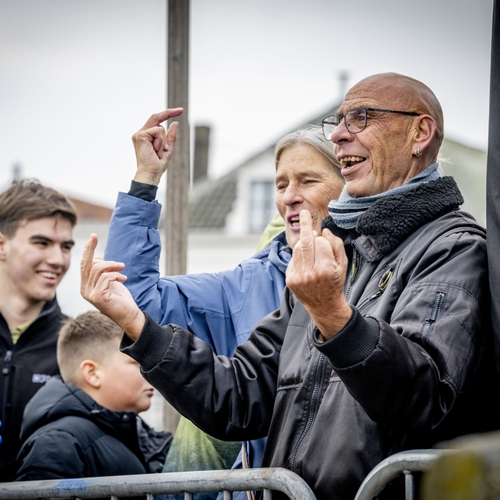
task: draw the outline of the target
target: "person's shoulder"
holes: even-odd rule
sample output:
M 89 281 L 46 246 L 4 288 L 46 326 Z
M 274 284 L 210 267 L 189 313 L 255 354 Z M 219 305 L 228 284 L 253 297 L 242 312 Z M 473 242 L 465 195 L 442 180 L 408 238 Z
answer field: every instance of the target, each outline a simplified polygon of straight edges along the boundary
M 470 227 L 479 233 L 486 235 L 486 228 L 481 224 L 477 220 L 472 214 L 463 210 L 456 210 L 455 215 L 465 226 Z
M 39 449 L 47 446 L 51 449 L 61 449 L 67 446 L 74 446 L 76 442 L 79 448 L 86 449 L 94 442 L 105 434 L 99 426 L 86 418 L 72 415 L 62 416 L 40 427 L 28 437 L 25 441 L 28 445 L 32 444 L 36 444 Z
M 443 215 L 432 222 L 435 226 L 440 227 L 440 231 L 444 234 L 457 233 L 465 233 L 476 239 L 486 239 L 486 228 L 480 224 L 472 214 L 462 210 L 454 210 Z
M 252 256 L 250 260 L 252 259 L 265 261 L 269 260 L 269 256 L 275 253 L 277 254 L 288 247 L 285 230 L 274 236 L 269 245 L 262 249 Z
M 104 437 L 107 441 L 107 437 L 97 425 L 85 418 L 73 415 L 58 418 L 40 427 L 27 438 L 23 443 L 17 459 L 19 468 L 16 480 L 28 480 L 51 479 L 55 477 L 80 477 L 83 473 L 83 465 L 92 455 L 95 443 L 102 443 Z

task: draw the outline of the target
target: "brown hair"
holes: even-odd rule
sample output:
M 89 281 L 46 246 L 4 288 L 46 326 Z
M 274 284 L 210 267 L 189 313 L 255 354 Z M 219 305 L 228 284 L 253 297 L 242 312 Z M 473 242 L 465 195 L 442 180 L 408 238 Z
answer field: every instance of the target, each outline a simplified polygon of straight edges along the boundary
M 62 378 L 66 382 L 74 382 L 81 362 L 88 359 L 102 363 L 115 351 L 124 331 L 114 322 L 106 316 L 96 311 L 89 311 L 76 317 L 65 320 L 60 331 L 57 346 L 57 358 Z
M 10 238 L 14 236 L 19 226 L 22 221 L 30 221 L 48 217 L 62 218 L 67 219 L 73 227 L 77 221 L 77 217 L 75 209 L 67 198 L 53 188 L 43 186 L 40 182 L 35 179 L 24 179 L 19 181 L 14 181 L 8 189 L 0 194 L 0 231 L 6 236 Z

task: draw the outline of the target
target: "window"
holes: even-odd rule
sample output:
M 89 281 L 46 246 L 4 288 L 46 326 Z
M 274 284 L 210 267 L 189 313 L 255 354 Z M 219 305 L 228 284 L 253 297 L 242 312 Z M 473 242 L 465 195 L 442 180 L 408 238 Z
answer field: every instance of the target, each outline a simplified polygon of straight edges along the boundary
M 250 184 L 249 211 L 249 232 L 262 232 L 273 217 L 276 210 L 275 205 L 275 189 L 274 182 L 270 180 L 263 181 L 252 181 Z

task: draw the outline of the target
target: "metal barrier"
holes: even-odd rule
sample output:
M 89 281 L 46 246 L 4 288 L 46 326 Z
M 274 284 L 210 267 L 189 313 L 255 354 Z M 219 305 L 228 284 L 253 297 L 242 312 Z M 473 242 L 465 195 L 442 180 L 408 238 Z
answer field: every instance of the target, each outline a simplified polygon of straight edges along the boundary
M 146 496 L 147 500 L 154 500 L 154 495 L 165 494 L 184 494 L 184 500 L 192 500 L 195 493 L 224 491 L 224 500 L 231 500 L 233 491 L 255 490 L 264 492 L 263 500 L 271 500 L 272 496 L 271 491 L 278 491 L 284 493 L 292 500 L 316 500 L 314 493 L 301 477 L 284 468 L 261 468 L 259 469 L 206 471 L 101 477 L 78 479 L 50 480 L 0 483 L 0 500 L 43 499 L 92 499 L 108 497 L 112 500 L 116 500 L 120 497 Z
M 154 500 L 154 495 L 167 494 L 184 494 L 184 500 L 192 500 L 194 493 L 220 491 L 224 492 L 224 500 L 232 500 L 232 492 L 250 490 L 263 491 L 263 500 L 272 500 L 271 490 L 284 493 L 292 500 L 316 500 L 314 493 L 301 477 L 285 468 L 260 468 L 258 469 L 202 471 L 88 478 L 0 483 L 0 500 L 83 499 L 109 498 L 115 500 L 119 497 L 146 496 L 147 500 Z M 389 482 L 401 475 L 405 475 L 405 500 L 414 500 L 414 486 L 412 473 L 426 471 L 437 457 L 450 450 L 425 449 L 401 452 L 393 455 L 380 462 L 367 476 L 358 490 L 355 500 L 374 500 Z
M 372 469 L 361 485 L 356 495 L 355 500 L 372 500 L 376 498 L 390 481 L 403 474 L 405 475 L 405 500 L 414 500 L 414 491 L 413 472 L 422 472 L 428 469 L 434 460 L 440 455 L 446 451 L 444 450 L 424 449 L 426 450 L 414 450 L 397 453 L 385 459 Z

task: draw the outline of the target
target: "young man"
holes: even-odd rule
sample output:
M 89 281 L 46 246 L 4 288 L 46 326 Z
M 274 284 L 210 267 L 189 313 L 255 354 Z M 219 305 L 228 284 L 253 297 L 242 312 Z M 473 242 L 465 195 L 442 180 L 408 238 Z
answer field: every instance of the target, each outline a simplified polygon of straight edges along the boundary
M 52 378 L 32 399 L 26 406 L 21 433 L 22 446 L 18 459 L 17 480 L 33 480 L 139 474 L 161 471 L 172 437 L 170 433 L 153 431 L 136 414 L 148 409 L 154 388 L 140 375 L 139 364 L 118 350 L 123 331 L 113 322 L 99 312 L 91 311 L 64 322 L 58 341 L 57 356 L 63 381 L 57 376 Z
M 64 317 L 56 300 L 56 289 L 70 266 L 70 253 L 73 246 L 72 231 L 77 219 L 74 208 L 62 194 L 33 180 L 18 181 L 0 195 L 0 419 L 1 423 L 0 468 L 0 481 L 9 481 L 14 479 L 15 472 L 14 465 L 19 446 L 19 433 L 23 412 L 26 404 L 41 386 L 52 376 L 59 373 L 56 358 L 56 343 L 61 321 Z

